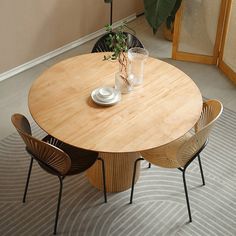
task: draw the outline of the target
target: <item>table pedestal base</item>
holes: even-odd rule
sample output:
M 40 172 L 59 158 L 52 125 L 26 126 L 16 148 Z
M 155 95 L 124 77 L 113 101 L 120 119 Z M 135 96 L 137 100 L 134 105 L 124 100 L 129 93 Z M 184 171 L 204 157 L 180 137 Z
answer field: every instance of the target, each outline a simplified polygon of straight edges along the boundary
M 104 160 L 105 164 L 106 184 L 107 192 L 118 192 L 126 190 L 131 188 L 134 164 L 135 160 L 140 157 L 140 153 L 100 153 L 99 156 Z M 103 190 L 102 175 L 101 161 L 96 161 L 94 165 L 86 172 L 89 182 L 94 186 L 100 190 Z M 136 176 L 135 183 L 139 177 L 140 171 L 140 162 L 138 162 L 136 172 Z

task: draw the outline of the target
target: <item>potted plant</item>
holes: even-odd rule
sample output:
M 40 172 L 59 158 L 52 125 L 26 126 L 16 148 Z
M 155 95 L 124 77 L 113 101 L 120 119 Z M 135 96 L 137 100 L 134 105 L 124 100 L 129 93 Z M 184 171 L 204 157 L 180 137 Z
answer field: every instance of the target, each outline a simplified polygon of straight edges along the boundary
M 132 90 L 132 84 L 134 81 L 130 82 L 128 75 L 128 63 L 127 52 L 129 48 L 134 47 L 139 47 L 143 48 L 143 46 L 141 42 L 133 35 L 123 30 L 127 29 L 131 31 L 135 34 L 135 31 L 129 27 L 128 27 L 126 22 L 123 22 L 118 28 L 114 29 L 112 29 L 112 7 L 113 1 L 111 0 L 104 0 L 105 3 L 110 3 L 110 25 L 106 25 L 106 29 L 108 36 L 106 42 L 106 44 L 113 53 L 112 55 L 108 56 L 104 56 L 105 61 L 109 59 L 113 60 L 117 59 L 119 63 L 119 73 L 116 74 L 116 86 L 123 94 Z
M 156 33 L 158 29 L 164 21 L 165 23 L 166 21 L 166 28 L 173 31 L 173 25 L 175 18 L 176 13 L 181 5 L 182 1 L 183 0 L 144 0 L 145 16 L 148 22 L 152 28 L 154 33 Z M 113 0 L 104 0 L 105 3 L 109 3 L 111 4 L 110 15 L 110 26 L 112 23 L 112 6 Z
M 117 59 L 119 63 L 119 71 L 116 76 L 116 82 L 118 83 L 117 79 L 118 81 L 120 78 L 120 87 L 122 82 L 125 87 L 120 91 L 125 93 L 125 90 L 127 89 L 126 93 L 127 91 L 128 93 L 131 89 L 131 83 L 128 78 L 128 62 L 127 53 L 128 49 L 127 40 L 127 36 L 124 30 L 127 27 L 126 22 L 123 22 L 118 28 L 114 29 L 113 30 L 111 25 L 107 25 L 106 27 L 106 31 L 108 32 L 107 42 L 106 42 L 112 52 L 112 54 L 108 56 L 104 56 L 104 60 L 115 60 Z

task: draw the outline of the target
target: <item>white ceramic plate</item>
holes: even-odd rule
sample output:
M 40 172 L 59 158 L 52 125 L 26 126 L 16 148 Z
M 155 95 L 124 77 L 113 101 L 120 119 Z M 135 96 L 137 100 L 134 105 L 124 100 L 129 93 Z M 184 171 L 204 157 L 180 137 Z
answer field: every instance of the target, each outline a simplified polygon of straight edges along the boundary
M 118 91 L 114 89 L 114 91 L 115 95 L 114 95 L 113 99 L 104 100 L 100 100 L 98 96 L 97 98 L 98 91 L 102 88 L 98 88 L 98 89 L 93 90 L 91 94 L 91 97 L 94 102 L 99 105 L 105 106 L 109 106 L 114 105 L 120 101 L 121 99 L 121 95 Z

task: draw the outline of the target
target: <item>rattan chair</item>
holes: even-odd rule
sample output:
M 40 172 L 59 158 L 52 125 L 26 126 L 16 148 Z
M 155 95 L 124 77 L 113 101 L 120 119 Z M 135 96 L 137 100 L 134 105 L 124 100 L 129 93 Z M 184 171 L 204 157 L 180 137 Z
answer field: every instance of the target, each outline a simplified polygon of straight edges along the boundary
M 92 50 L 92 53 L 99 52 L 109 52 L 113 51 L 113 48 L 111 48 L 107 45 L 107 41 L 110 34 L 115 34 L 111 32 L 110 32 L 104 35 L 100 38 L 98 40 L 95 44 Z M 126 32 L 124 32 L 127 38 L 126 40 L 128 48 L 129 49 L 135 47 L 139 47 L 144 48 L 143 44 L 140 41 L 137 37 L 130 33 Z
M 192 222 L 190 206 L 185 176 L 185 172 L 187 168 L 197 156 L 198 159 L 203 185 L 205 185 L 205 182 L 201 162 L 200 158 L 200 154 L 207 144 L 208 138 L 213 127 L 216 121 L 220 116 L 222 112 L 223 108 L 222 104 L 216 100 L 209 100 L 204 102 L 202 112 L 200 118 L 192 131 L 190 131 L 180 138 L 166 145 L 146 151 L 142 151 L 141 154 L 142 158 L 140 158 L 135 161 L 133 175 L 132 185 L 130 199 L 130 203 L 132 203 L 133 197 L 135 176 L 136 174 L 136 166 L 139 160 L 145 160 L 152 164 L 162 167 L 169 168 L 178 168 L 182 173 L 183 177 L 183 181 L 186 199 L 189 217 L 189 221 Z
M 66 176 L 78 174 L 86 170 L 94 164 L 96 160 L 101 160 L 102 162 L 103 183 L 104 191 L 104 199 L 106 203 L 107 201 L 105 182 L 105 170 L 104 161 L 98 157 L 98 152 L 89 151 L 80 149 L 64 143 L 49 135 L 43 138 L 42 141 L 37 139 L 32 136 L 31 128 L 27 118 L 20 114 L 14 114 L 11 119 L 13 124 L 22 138 L 26 145 L 26 150 L 31 156 L 31 160 L 30 164 L 24 193 L 23 202 L 25 202 L 28 186 L 32 168 L 33 160 L 36 160 L 42 169 L 43 169 L 50 174 L 57 176 L 59 179 L 60 186 L 57 206 L 55 222 L 54 227 L 54 235 L 57 231 L 57 225 L 59 214 L 61 198 L 63 186 L 63 181 Z

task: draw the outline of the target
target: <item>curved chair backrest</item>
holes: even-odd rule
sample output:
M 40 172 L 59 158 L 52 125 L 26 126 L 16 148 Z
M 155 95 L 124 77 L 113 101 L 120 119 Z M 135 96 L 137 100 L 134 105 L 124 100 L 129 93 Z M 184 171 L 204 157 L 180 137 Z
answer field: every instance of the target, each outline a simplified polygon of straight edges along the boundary
M 219 117 L 221 114 L 223 110 L 223 106 L 222 103 L 217 100 L 209 100 L 205 102 L 204 101 L 200 118 L 199 119 L 195 126 L 195 131 L 196 133 L 206 126 L 209 125 L 211 125 L 211 122 L 215 122 Z
M 12 117 L 12 122 L 25 143 L 26 145 L 26 150 L 31 154 L 33 158 L 37 160 L 39 164 L 43 169 L 52 174 L 60 176 L 64 176 L 70 170 L 71 164 L 71 160 L 69 156 L 65 152 L 58 148 L 48 143 L 46 143 L 35 138 L 31 136 L 31 132 L 32 131 L 28 132 L 30 126 L 28 120 L 23 115 L 19 114 L 14 114 Z
M 214 100 L 210 100 L 203 103 L 203 107 L 202 112 L 200 118 L 196 124 L 195 127 L 195 134 L 187 141 L 181 146 L 178 152 L 176 157 L 181 166 L 185 166 L 189 161 L 204 145 L 206 143 L 212 129 L 216 121 L 220 116 L 223 110 L 223 106 L 220 101 Z
M 19 129 L 23 132 L 28 133 L 26 134 L 32 135 L 31 127 L 29 123 L 29 122 L 26 117 L 20 114 L 16 113 L 17 114 L 12 115 L 11 120 L 13 124 L 17 130 Z
M 220 116 L 223 110 L 223 106 L 220 101 L 214 100 L 210 100 L 205 102 L 204 102 L 200 118 L 199 119 L 195 126 L 195 132 L 192 136 L 191 134 L 185 135 L 174 141 L 158 148 L 154 148 L 146 151 L 141 152 L 141 154 L 144 158 L 146 160 L 155 165 L 156 165 L 168 168 L 175 168 L 184 167 L 204 146 L 216 121 Z
M 180 166 L 185 166 L 191 159 L 197 153 L 198 153 L 207 141 L 211 131 L 216 121 L 220 116 L 223 110 L 223 106 L 220 101 L 214 100 L 211 100 L 204 102 L 203 107 L 200 118 L 199 119 L 195 126 L 195 134 L 181 146 L 177 154 L 177 161 L 182 165 Z
M 112 52 L 113 50 L 113 48 L 111 48 L 107 45 L 107 41 L 110 34 L 115 34 L 111 32 L 109 32 L 101 37 L 95 44 L 92 50 L 92 53 L 99 52 Z M 143 44 L 140 41 L 137 37 L 130 33 L 126 32 L 124 32 L 127 38 L 126 40 L 128 48 L 129 49 L 135 47 L 139 47 L 144 48 Z

